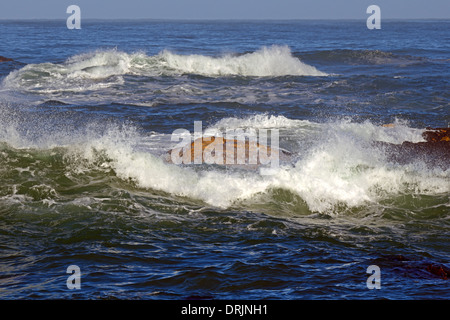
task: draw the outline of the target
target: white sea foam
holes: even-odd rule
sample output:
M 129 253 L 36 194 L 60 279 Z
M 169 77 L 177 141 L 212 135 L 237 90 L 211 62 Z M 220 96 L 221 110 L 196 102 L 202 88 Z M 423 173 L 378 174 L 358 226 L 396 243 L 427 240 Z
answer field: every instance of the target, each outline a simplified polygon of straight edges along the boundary
M 284 128 L 303 128 L 301 127 L 311 128 L 319 126 L 319 124 L 311 122 L 307 120 L 295 120 L 287 118 L 281 115 L 258 114 L 243 118 L 238 118 L 232 117 L 228 118 L 224 118 L 220 120 L 210 128 L 224 129 L 223 128 L 235 129 L 238 128 L 275 128 L 279 129 Z
M 397 118 L 390 126 L 380 126 L 366 120 L 364 123 L 356 123 L 349 119 L 344 119 L 341 121 L 331 124 L 330 129 L 341 134 L 346 134 L 368 142 L 373 141 L 379 141 L 396 144 L 400 144 L 405 141 L 416 142 L 421 142 L 425 141 L 422 135 L 424 129 L 410 128 L 407 122 Z
M 182 55 L 165 50 L 154 56 L 149 56 L 141 52 L 127 53 L 116 50 L 101 50 L 73 56 L 62 63 L 50 63 L 30 64 L 9 74 L 3 81 L 3 87 L 21 89 L 44 93 L 54 93 L 60 91 L 82 92 L 89 90 L 96 90 L 123 83 L 123 76 L 128 74 L 135 75 L 149 76 L 195 74 L 214 77 L 221 76 L 239 76 L 272 77 L 292 75 L 303 76 L 325 76 L 326 74 L 309 65 L 302 62 L 297 58 L 293 56 L 289 48 L 285 46 L 274 46 L 270 47 L 264 47 L 254 52 L 240 55 L 227 55 L 214 57 L 197 54 Z
M 167 67 L 180 72 L 213 76 L 234 75 L 268 77 L 292 75 L 303 76 L 323 76 L 328 75 L 313 67 L 302 62 L 297 58 L 293 56 L 290 50 L 287 46 L 274 46 L 270 47 L 264 47 L 252 53 L 249 53 L 238 56 L 234 55 L 227 55 L 220 57 L 210 57 L 202 55 L 183 55 L 175 54 L 169 51 L 163 51 L 160 56 Z
M 236 203 L 267 192 L 274 188 L 286 189 L 300 196 L 312 211 L 330 213 L 338 206 L 356 207 L 379 201 L 388 195 L 408 193 L 425 194 L 448 193 L 450 189 L 448 182 L 449 171 L 428 169 L 417 164 L 403 165 L 393 165 L 387 162 L 384 154 L 361 138 L 360 133 L 372 130 L 372 136 L 384 136 L 387 128 L 377 127 L 370 123 L 351 124 L 345 121 L 323 125 L 328 129 L 333 128 L 334 136 L 327 135 L 330 139 L 320 142 L 307 150 L 292 150 L 307 154 L 290 166 L 281 166 L 274 175 L 266 176 L 254 170 L 242 171 L 216 169 L 192 166 L 182 167 L 165 163 L 161 158 L 146 152 L 134 150 L 129 137 L 122 137 L 116 133 L 111 133 L 95 141 L 89 143 L 89 147 L 84 149 L 88 158 L 94 156 L 90 152 L 94 149 L 103 149 L 112 160 L 111 164 L 117 175 L 125 180 L 131 179 L 140 187 L 161 190 L 175 195 L 202 200 L 210 205 L 226 208 Z M 405 139 L 414 136 L 415 129 L 405 127 L 387 136 L 395 140 Z M 348 126 L 352 126 L 352 134 L 348 134 Z M 288 118 L 280 117 L 284 121 L 289 122 Z M 291 120 L 294 124 L 298 125 L 297 120 Z M 266 120 L 270 122 L 270 116 Z
M 383 152 L 371 143 L 379 139 L 397 142 L 410 139 L 418 140 L 417 129 L 408 127 L 406 123 L 399 124 L 399 129 L 381 127 L 369 122 L 357 123 L 344 120 L 319 124 L 307 121 L 292 120 L 285 117 L 264 115 L 245 118 L 228 118 L 210 127 L 221 126 L 227 123 L 261 127 L 282 124 L 288 131 L 296 133 L 298 128 L 306 129 L 306 134 L 300 136 L 292 134 L 289 139 L 297 139 L 290 151 L 301 155 L 289 164 L 281 166 L 273 175 L 263 175 L 257 170 L 229 169 L 219 166 L 206 166 L 202 165 L 182 166 L 166 163 L 160 155 L 168 151 L 172 147 L 166 135 L 153 133 L 152 137 L 144 136 L 132 127 L 112 125 L 106 129 L 104 124 L 94 124 L 80 134 L 72 133 L 76 137 L 70 145 L 66 145 L 68 162 L 72 164 L 67 169 L 83 172 L 93 165 L 104 170 L 112 169 L 118 177 L 126 181 L 133 181 L 139 188 L 160 190 L 177 196 L 200 200 L 211 206 L 226 208 L 257 197 L 263 200 L 270 190 L 279 188 L 290 191 L 303 199 L 311 211 L 326 213 L 334 213 L 336 208 L 344 206 L 351 208 L 378 202 L 387 197 L 403 194 L 445 194 L 450 192 L 449 179 L 449 170 L 424 167 L 419 160 L 406 165 L 390 163 Z M 20 131 L 11 129 L 0 133 L 0 139 L 14 146 L 14 141 L 19 141 Z M 51 135 L 45 145 L 57 145 L 58 141 L 49 142 L 57 137 Z M 305 147 L 304 140 L 311 142 Z M 33 142 L 29 142 L 25 147 L 30 147 Z

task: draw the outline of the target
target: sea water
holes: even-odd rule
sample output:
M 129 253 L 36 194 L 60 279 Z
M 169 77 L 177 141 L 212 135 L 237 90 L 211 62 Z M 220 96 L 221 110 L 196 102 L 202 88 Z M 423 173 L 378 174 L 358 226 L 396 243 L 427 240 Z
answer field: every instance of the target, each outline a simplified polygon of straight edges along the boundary
M 81 30 L 68 30 L 65 21 L 1 21 L 0 54 L 15 61 L 0 62 L 0 298 L 5 299 L 185 299 L 196 296 L 217 299 L 440 299 L 449 297 L 449 283 L 442 274 L 432 272 L 433 268 L 449 269 L 450 166 L 447 158 L 434 167 L 425 160 L 426 155 L 409 154 L 403 163 L 392 161 L 378 143 L 423 142 L 424 128 L 449 126 L 449 21 L 385 21 L 381 30 L 368 30 L 365 21 L 310 21 L 84 21 Z M 280 147 L 290 153 L 270 174 L 262 174 L 260 169 L 207 164 L 177 165 L 166 161 L 167 152 L 174 147 L 173 132 L 180 128 L 194 133 L 194 121 L 201 121 L 205 131 L 235 129 L 278 130 Z M 368 267 L 376 265 L 381 272 L 380 289 L 370 289 Z M 78 266 L 80 288 L 68 286 L 68 266 Z

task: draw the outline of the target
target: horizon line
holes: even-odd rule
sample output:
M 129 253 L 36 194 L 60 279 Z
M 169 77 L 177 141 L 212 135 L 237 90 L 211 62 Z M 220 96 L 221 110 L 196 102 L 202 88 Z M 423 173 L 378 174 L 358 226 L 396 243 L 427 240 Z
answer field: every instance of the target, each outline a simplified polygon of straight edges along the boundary
M 260 22 L 267 21 L 333 21 L 366 21 L 366 18 L 84 18 L 81 20 L 87 21 L 91 20 L 92 21 L 206 21 L 210 22 L 219 21 L 256 21 Z M 0 18 L 0 21 L 66 21 L 68 18 Z M 450 18 L 383 18 L 383 21 L 403 20 L 450 20 Z

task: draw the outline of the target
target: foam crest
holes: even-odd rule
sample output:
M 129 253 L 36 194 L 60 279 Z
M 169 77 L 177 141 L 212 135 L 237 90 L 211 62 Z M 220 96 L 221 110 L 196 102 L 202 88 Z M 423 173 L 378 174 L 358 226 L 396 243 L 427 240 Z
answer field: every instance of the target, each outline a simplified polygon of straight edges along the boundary
M 323 76 L 328 75 L 313 67 L 302 62 L 297 58 L 293 56 L 290 50 L 287 46 L 274 46 L 270 47 L 264 47 L 254 52 L 238 56 L 232 55 L 226 55 L 222 57 L 211 57 L 200 55 L 180 55 L 167 51 L 162 52 L 161 56 L 169 68 L 185 73 L 189 73 L 210 76 L 238 75 L 243 76 L 271 77 L 292 75 L 301 76 Z
M 72 78 L 82 77 L 93 79 L 100 79 L 109 77 L 115 75 L 122 75 L 128 73 L 130 69 L 132 59 L 139 54 L 129 54 L 115 50 L 110 50 L 106 51 L 101 51 L 73 56 L 67 60 L 65 64 L 62 65 L 62 71 Z
M 328 138 L 306 150 L 294 150 L 306 153 L 301 159 L 291 165 L 281 166 L 271 175 L 262 175 L 256 170 L 225 170 L 221 168 L 194 166 L 182 167 L 165 163 L 161 158 L 144 151 L 136 151 L 129 141 L 139 141 L 128 137 L 117 139 L 117 135 L 108 134 L 103 138 L 94 142 L 86 150 L 97 148 L 105 150 L 106 154 L 113 160 L 111 164 L 119 177 L 125 180 L 133 179 L 139 187 L 161 190 L 175 195 L 202 200 L 209 205 L 226 208 L 259 195 L 266 194 L 272 189 L 281 188 L 298 195 L 305 201 L 311 211 L 326 213 L 334 213 L 335 209 L 343 206 L 351 208 L 377 202 L 389 196 L 401 194 L 433 194 L 450 192 L 448 181 L 448 171 L 424 168 L 418 162 L 407 165 L 393 165 L 388 163 L 383 153 L 364 139 L 359 138 L 364 129 L 372 129 L 374 137 L 381 136 L 386 128 L 374 126 L 370 123 L 351 124 L 345 121 L 325 125 Z M 397 139 L 406 138 L 414 130 L 403 128 L 397 132 Z M 348 133 L 348 126 L 353 126 L 351 130 L 352 134 Z M 334 134 L 330 136 L 328 130 L 332 130 Z
M 184 167 L 168 164 L 160 157 L 142 150 L 142 138 L 136 131 L 111 128 L 105 135 L 98 139 L 89 141 L 72 149 L 73 157 L 85 159 L 92 163 L 98 163 L 99 154 L 102 154 L 104 159 L 110 159 L 98 165 L 105 167 L 109 167 L 115 171 L 118 177 L 126 181 L 132 181 L 141 188 L 164 191 L 176 196 L 200 200 L 212 206 L 227 208 L 236 201 L 248 198 L 259 192 L 263 192 L 267 189 L 269 182 L 264 180 L 262 176 L 249 172 L 243 176 L 242 172 L 229 172 L 218 170 L 200 170 L 196 167 Z
M 444 194 L 450 192 L 450 188 L 448 184 L 449 172 L 441 170 L 434 170 L 426 168 L 419 163 L 414 163 L 407 165 L 394 165 L 387 162 L 383 153 L 363 142 L 359 142 L 352 138 L 339 135 L 310 150 L 307 156 L 297 162 L 294 167 L 281 170 L 279 174 L 273 178 L 280 188 L 290 190 L 301 197 L 307 204 L 310 210 L 325 213 L 334 213 L 340 207 L 353 208 L 377 203 L 381 200 L 397 195 L 416 194 Z
M 318 126 L 318 124 L 311 122 L 307 120 L 301 120 L 289 119 L 282 115 L 257 114 L 242 118 L 238 118 L 232 117 L 222 119 L 212 126 L 212 128 L 222 129 L 225 128 L 233 129 L 240 128 L 274 128 L 278 129 L 285 128 L 300 128 L 304 127 L 309 128 Z
M 416 142 L 422 142 L 426 140 L 422 137 L 423 129 L 412 128 L 408 126 L 408 122 L 397 118 L 393 123 L 386 126 L 381 126 L 373 123 L 367 120 L 362 123 L 356 123 L 349 119 L 344 119 L 330 124 L 329 129 L 342 135 L 346 134 L 355 137 L 355 138 L 369 142 L 374 141 L 378 141 L 396 144 L 400 144 L 405 141 Z
M 103 89 L 115 84 L 119 84 L 123 82 L 121 76 L 129 72 L 132 55 L 114 50 L 107 51 L 98 51 L 90 53 L 73 56 L 63 63 L 51 63 L 29 64 L 18 70 L 11 72 L 3 81 L 4 89 L 23 90 L 39 93 L 82 92 Z
M 116 50 L 102 50 L 73 56 L 62 63 L 50 63 L 30 64 L 9 74 L 3 81 L 3 86 L 7 88 L 25 90 L 43 93 L 52 93 L 63 91 L 83 92 L 89 90 L 96 90 L 124 83 L 122 76 L 128 74 L 142 76 L 175 76 L 183 74 L 195 74 L 215 77 L 220 76 L 241 76 L 272 77 L 292 75 L 309 76 L 323 76 L 327 74 L 317 70 L 315 67 L 305 64 L 292 55 L 289 47 L 279 46 L 264 47 L 254 52 L 241 55 L 227 55 L 219 57 L 211 57 L 197 54 L 187 55 L 176 54 L 165 50 L 154 56 L 149 56 L 141 52 L 127 53 Z
M 71 130 L 71 134 L 59 136 L 49 131 L 39 131 L 43 137 L 35 143 L 18 127 L 20 123 L 11 122 L 6 130 L 0 131 L 0 139 L 10 144 L 17 142 L 27 148 L 33 147 L 38 148 L 54 147 L 64 143 L 69 170 L 84 172 L 97 168 L 104 170 L 111 169 L 122 181 L 132 181 L 140 188 L 167 192 L 173 196 L 199 200 L 213 207 L 229 208 L 258 197 L 264 203 L 274 201 L 270 197 L 270 191 L 274 189 L 287 190 L 303 199 L 310 211 L 332 214 L 343 207 L 352 208 L 378 203 L 382 200 L 396 195 L 448 194 L 450 190 L 448 182 L 450 171 L 436 168 L 427 168 L 418 160 L 406 165 L 390 163 L 383 152 L 371 143 L 379 138 L 395 142 L 416 137 L 416 129 L 409 128 L 406 123 L 398 123 L 399 129 L 377 126 L 369 122 L 355 123 L 345 120 L 320 124 L 289 119 L 282 116 L 263 116 L 223 120 L 214 126 L 222 125 L 226 122 L 241 125 L 269 126 L 284 123 L 287 131 L 292 130 L 290 138 L 295 140 L 290 151 L 298 153 L 301 157 L 274 170 L 272 175 L 263 175 L 258 170 L 228 169 L 221 166 L 196 165 L 182 166 L 166 163 L 160 155 L 168 151 L 171 139 L 160 133 L 155 139 L 142 133 L 131 125 L 106 124 L 93 122 L 85 127 Z M 305 129 L 307 134 L 297 135 L 298 127 Z M 304 140 L 313 141 L 305 147 Z

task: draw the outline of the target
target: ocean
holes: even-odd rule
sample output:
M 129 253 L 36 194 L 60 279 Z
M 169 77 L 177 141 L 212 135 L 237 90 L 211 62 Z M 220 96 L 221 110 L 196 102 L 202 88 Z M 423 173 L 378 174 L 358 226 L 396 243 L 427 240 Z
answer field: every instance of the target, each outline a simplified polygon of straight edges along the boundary
M 365 20 L 233 21 L 82 20 L 81 29 L 68 29 L 65 21 L 4 21 L 0 21 L 0 55 L 13 60 L 0 62 L 0 299 L 35 300 L 69 299 L 178 300 L 198 299 L 217 300 L 410 300 L 448 299 L 450 295 L 450 178 L 449 156 L 439 156 L 431 162 L 428 153 L 409 152 L 398 158 L 387 146 L 423 143 L 425 128 L 447 128 L 450 123 L 450 20 L 383 20 L 381 30 L 368 30 Z M 268 142 L 276 144 L 285 156 L 273 165 L 237 166 L 214 163 L 175 163 L 168 161 L 168 154 L 181 140 L 173 133 L 181 131 L 191 140 L 200 122 L 200 134 L 230 130 L 274 134 Z

